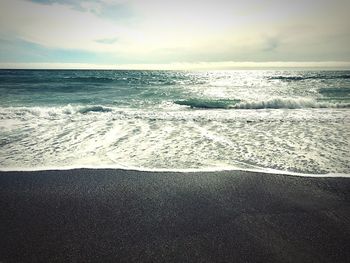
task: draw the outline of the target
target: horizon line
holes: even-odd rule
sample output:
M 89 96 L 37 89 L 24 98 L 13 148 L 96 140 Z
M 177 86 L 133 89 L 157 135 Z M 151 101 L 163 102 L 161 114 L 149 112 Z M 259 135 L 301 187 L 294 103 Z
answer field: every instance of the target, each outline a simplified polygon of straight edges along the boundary
M 250 70 L 293 69 L 297 70 L 308 69 L 319 69 L 330 70 L 335 69 L 342 70 L 350 70 L 350 61 L 326 61 L 314 62 L 280 61 L 258 62 L 248 61 L 244 62 L 226 61 L 220 62 L 186 62 L 164 63 L 155 64 L 157 63 L 123 64 L 104 64 L 82 63 L 40 63 L 36 62 L 32 63 L 11 63 L 0 62 L 0 69 L 37 69 L 68 70 L 122 70 L 245 70 Z

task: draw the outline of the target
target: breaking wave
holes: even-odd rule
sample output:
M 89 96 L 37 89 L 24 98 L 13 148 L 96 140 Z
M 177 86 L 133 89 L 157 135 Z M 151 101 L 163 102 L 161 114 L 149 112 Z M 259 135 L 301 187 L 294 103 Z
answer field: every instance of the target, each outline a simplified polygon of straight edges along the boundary
M 318 102 L 312 99 L 296 98 L 275 98 L 275 99 L 256 101 L 252 101 L 230 100 L 212 100 L 194 99 L 178 101 L 175 101 L 175 104 L 181 105 L 188 106 L 192 108 L 215 109 L 290 109 L 313 108 L 350 108 L 350 104 L 341 103 Z
M 171 108 L 171 104 L 167 104 L 162 105 L 163 111 L 136 110 L 126 109 L 112 106 L 108 107 L 99 105 L 68 105 L 57 107 L 0 107 L 0 120 L 13 119 L 43 118 L 48 119 L 56 119 L 65 118 L 69 116 L 106 114 L 111 118 L 141 119 L 145 118 L 170 120 L 174 118 L 182 120 L 197 118 L 201 119 L 203 118 L 198 116 L 186 115 L 177 107 Z M 225 100 L 192 100 L 176 101 L 174 105 L 180 105 L 199 110 L 223 110 L 232 111 L 236 110 L 283 109 L 304 109 L 313 108 L 317 109 L 324 108 L 350 108 L 350 103 L 342 103 L 320 102 L 308 99 L 279 99 L 255 101 Z M 194 115 L 197 112 L 193 111 Z
M 90 107 L 84 107 L 78 110 L 79 113 L 84 114 L 91 112 L 110 112 L 113 110 L 111 109 L 106 107 L 98 106 L 92 106 Z
M 310 99 L 305 99 L 301 98 L 297 99 L 287 99 L 277 98 L 275 99 L 258 101 L 248 102 L 242 102 L 236 105 L 232 108 L 243 109 L 290 109 L 313 108 L 349 108 L 350 104 L 340 103 L 317 102 L 317 101 Z
M 219 99 L 218 100 L 202 99 L 201 99 L 190 99 L 186 100 L 182 100 L 176 101 L 174 103 L 179 105 L 188 106 L 192 108 L 212 109 L 226 109 L 233 108 L 233 105 L 240 102 L 240 100 Z
M 0 107 L 0 120 L 5 119 L 21 118 L 25 118 L 30 116 L 35 117 L 41 117 L 50 119 L 54 119 L 59 118 L 63 115 L 71 115 L 78 114 L 85 115 L 91 113 L 106 113 L 114 111 L 112 108 L 104 107 L 98 105 L 84 106 L 79 106 L 65 105 L 67 106 L 55 107 Z

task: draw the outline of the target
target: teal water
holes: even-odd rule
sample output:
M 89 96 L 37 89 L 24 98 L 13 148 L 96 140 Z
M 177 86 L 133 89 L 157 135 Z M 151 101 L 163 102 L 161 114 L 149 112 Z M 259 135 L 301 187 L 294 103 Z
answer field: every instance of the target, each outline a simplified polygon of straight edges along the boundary
M 43 169 L 53 167 L 117 167 L 147 169 L 274 169 L 283 171 L 318 174 L 331 173 L 350 173 L 350 71 L 213 71 L 209 72 L 161 71 L 46 70 L 0 70 L 0 169 Z

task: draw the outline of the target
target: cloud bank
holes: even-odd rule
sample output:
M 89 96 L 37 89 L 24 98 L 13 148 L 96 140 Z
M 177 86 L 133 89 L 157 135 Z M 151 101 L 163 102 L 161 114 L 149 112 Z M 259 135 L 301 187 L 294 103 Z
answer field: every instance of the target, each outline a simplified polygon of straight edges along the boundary
M 0 62 L 9 64 L 18 63 L 48 63 L 55 64 L 83 63 L 91 65 L 198 65 L 202 64 L 220 67 L 217 63 L 231 67 L 232 61 L 269 63 L 273 62 L 277 65 L 281 62 L 298 63 L 312 61 L 311 65 L 326 61 L 338 61 L 337 67 L 350 59 L 350 23 L 347 12 L 350 8 L 350 1 L 338 0 L 333 1 L 317 0 L 302 1 L 270 0 L 261 1 L 255 0 L 240 1 L 230 0 L 203 1 L 195 0 L 190 1 L 180 0 L 176 1 L 158 0 L 139 1 L 135 0 L 99 0 L 91 1 L 65 0 L 61 1 L 51 0 L 2 0 L 0 4 Z M 336 62 L 326 62 L 332 65 Z

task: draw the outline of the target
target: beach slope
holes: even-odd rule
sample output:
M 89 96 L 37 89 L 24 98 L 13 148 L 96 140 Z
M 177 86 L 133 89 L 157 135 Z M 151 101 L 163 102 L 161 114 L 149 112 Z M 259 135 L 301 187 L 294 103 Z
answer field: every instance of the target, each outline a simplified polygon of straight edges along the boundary
M 234 171 L 195 173 L 146 172 L 108 169 L 77 169 L 75 170 L 23 172 L 0 172 L 0 262 L 346 262 L 350 257 L 350 178 L 316 178 Z

